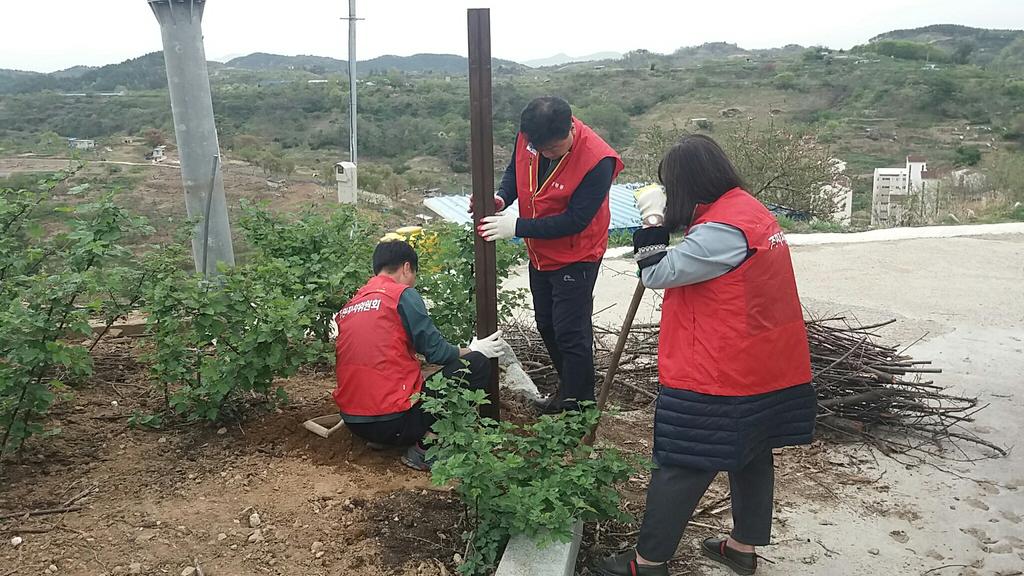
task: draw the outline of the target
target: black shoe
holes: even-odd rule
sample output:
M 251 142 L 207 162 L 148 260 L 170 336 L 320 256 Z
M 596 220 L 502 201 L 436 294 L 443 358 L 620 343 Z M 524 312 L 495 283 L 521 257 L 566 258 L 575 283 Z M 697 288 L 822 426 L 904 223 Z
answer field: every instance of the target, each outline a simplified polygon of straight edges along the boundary
M 667 564 L 649 565 L 641 565 L 636 562 L 636 550 L 631 550 L 603 559 L 595 563 L 594 570 L 598 576 L 669 576 Z
M 705 557 L 722 564 L 733 570 L 737 574 L 745 576 L 749 576 L 755 573 L 757 566 L 757 558 L 756 553 L 749 553 L 741 552 L 731 548 L 726 545 L 727 539 L 723 538 L 717 539 L 713 539 L 709 538 L 704 540 L 701 546 L 701 552 Z
M 535 402 L 535 407 L 539 415 L 556 415 L 568 412 L 577 412 L 581 410 L 579 403 L 575 399 L 559 400 L 557 396 L 553 396 L 543 400 Z
M 557 394 L 553 394 L 549 396 L 535 401 L 533 403 L 534 408 L 538 415 L 551 414 L 556 414 L 561 413 L 561 402 Z

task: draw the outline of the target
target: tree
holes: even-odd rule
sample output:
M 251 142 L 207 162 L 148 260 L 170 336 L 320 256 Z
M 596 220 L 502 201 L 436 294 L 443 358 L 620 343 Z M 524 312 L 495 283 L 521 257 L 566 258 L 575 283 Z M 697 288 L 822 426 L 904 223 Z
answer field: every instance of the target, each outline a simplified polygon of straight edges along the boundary
M 629 135 L 629 117 L 618 105 L 611 103 L 602 103 L 580 109 L 577 113 L 580 118 L 589 124 L 614 146 L 625 144 Z
M 282 172 L 283 164 L 283 160 L 280 155 L 272 151 L 264 151 L 258 158 L 258 164 L 263 170 L 265 176 L 269 177 Z
M 401 176 L 396 174 L 392 174 L 385 178 L 381 184 L 381 190 L 383 194 L 385 194 L 395 200 L 399 200 L 402 193 L 407 187 L 407 181 Z
M 772 80 L 772 84 L 777 88 L 784 90 L 790 90 L 795 89 L 797 85 L 796 76 L 790 72 L 784 72 L 775 76 Z
M 981 152 L 977 147 L 969 146 L 959 146 L 956 150 L 956 157 L 954 163 L 957 166 L 976 166 L 981 160 Z
M 952 61 L 957 64 L 967 64 L 976 48 L 976 45 L 970 41 L 965 41 L 958 44 L 952 56 Z
M 41 152 L 53 152 L 63 147 L 65 143 L 65 139 L 58 134 L 52 131 L 47 131 L 40 135 L 38 142 L 38 147 Z
M 144 140 L 149 147 L 154 147 L 166 145 L 166 137 L 163 131 L 155 128 L 151 128 L 146 130 L 143 135 Z
M 748 185 L 748 191 L 764 203 L 771 203 L 802 211 L 823 220 L 830 220 L 836 208 L 836 192 L 825 192 L 839 188 L 833 185 L 840 175 L 835 162 L 828 148 L 819 144 L 812 136 L 793 132 L 776 126 L 773 119 L 766 128 L 757 128 L 750 122 L 724 139 L 721 144 Z

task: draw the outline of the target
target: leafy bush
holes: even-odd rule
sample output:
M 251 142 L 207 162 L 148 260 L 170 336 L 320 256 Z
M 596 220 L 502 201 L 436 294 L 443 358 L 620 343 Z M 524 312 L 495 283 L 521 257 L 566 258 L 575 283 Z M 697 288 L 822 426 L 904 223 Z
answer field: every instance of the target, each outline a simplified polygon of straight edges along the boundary
M 260 265 L 272 263 L 283 268 L 283 274 L 275 281 L 275 289 L 288 296 L 308 300 L 314 309 L 314 316 L 309 328 L 318 340 L 325 343 L 330 341 L 334 315 L 370 277 L 372 252 L 380 233 L 379 229 L 357 213 L 354 207 L 345 206 L 339 207 L 326 216 L 310 212 L 297 217 L 285 214 L 273 214 L 263 207 L 243 202 L 240 226 L 246 240 L 256 251 L 251 257 L 252 263 Z
M 138 301 L 130 292 L 138 288 L 140 274 L 126 261 L 131 254 L 119 244 L 129 235 L 149 231 L 143 219 L 133 217 L 114 204 L 112 193 L 76 206 L 52 206 L 52 191 L 72 173 L 68 172 L 56 179 L 44 181 L 40 191 L 0 189 L 0 299 L 0 369 L 0 457 L 14 452 L 32 435 L 58 432 L 45 430 L 42 421 L 54 401 L 65 392 L 67 383 L 91 373 L 92 365 L 88 349 L 72 340 L 91 335 L 90 314 L 101 314 L 111 321 L 124 313 L 124 300 Z M 64 229 L 48 235 L 42 225 L 42 215 L 55 212 L 64 217 Z
M 906 60 L 926 60 L 939 63 L 950 62 L 951 58 L 949 53 L 941 49 L 922 43 L 897 40 L 884 40 L 870 44 L 867 48 L 872 50 L 881 55 Z
M 955 151 L 956 156 L 954 162 L 955 166 L 976 166 L 981 160 L 981 151 L 976 146 L 958 146 Z
M 570 539 L 573 522 L 611 519 L 628 520 L 619 507 L 620 497 L 614 485 L 626 480 L 634 469 L 621 453 L 612 448 L 594 449 L 580 442 L 600 417 L 596 409 L 554 417 L 542 416 L 536 423 L 520 425 L 480 417 L 478 408 L 487 402 L 485 391 L 462 388 L 458 382 L 436 376 L 427 383 L 428 393 L 423 400 L 424 409 L 439 418 L 432 428 L 439 435 L 428 450 L 428 457 L 437 459 L 432 468 L 432 481 L 439 486 L 456 479 L 456 492 L 466 507 L 470 529 L 463 535 L 469 545 L 467 557 L 459 568 L 463 575 L 489 574 L 508 539 L 513 534 L 522 534 L 542 544 Z
M 420 269 L 416 288 L 430 304 L 430 315 L 444 336 L 451 342 L 468 342 L 474 334 L 476 317 L 474 239 L 471 229 L 448 223 L 440 223 L 427 229 L 422 233 L 408 238 L 420 256 Z M 520 290 L 502 290 L 502 284 L 510 275 L 514 266 L 524 260 L 524 252 L 520 246 L 511 242 L 503 241 L 496 243 L 498 293 L 499 297 L 498 318 L 509 318 L 523 302 L 526 293 Z
M 154 280 L 145 287 L 145 310 L 152 334 L 153 349 L 147 356 L 152 374 L 162 387 L 167 408 L 189 420 L 218 421 L 239 416 L 246 400 L 257 399 L 270 406 L 288 399 L 283 388 L 273 386 L 274 379 L 294 375 L 301 365 L 316 358 L 322 349 L 306 345 L 306 330 L 313 322 L 317 307 L 310 299 L 286 294 L 278 280 L 291 272 L 282 261 L 270 261 L 224 269 L 215 284 L 190 271 L 183 243 L 178 243 L 149 258 L 147 264 L 154 272 Z

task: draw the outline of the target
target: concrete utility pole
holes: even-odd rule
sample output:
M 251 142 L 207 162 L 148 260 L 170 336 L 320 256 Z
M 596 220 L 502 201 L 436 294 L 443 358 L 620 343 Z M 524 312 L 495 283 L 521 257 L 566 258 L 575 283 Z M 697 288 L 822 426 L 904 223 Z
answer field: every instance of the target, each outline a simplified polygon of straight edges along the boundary
M 190 219 L 199 219 L 192 240 L 192 249 L 197 273 L 215 274 L 218 262 L 234 266 L 233 248 L 222 175 L 219 168 L 219 146 L 212 105 L 212 99 L 201 26 L 205 0 L 147 0 L 160 25 L 176 138 L 180 159 L 187 214 Z
M 356 0 L 349 0 L 349 15 L 348 19 L 349 33 L 348 56 L 348 67 L 350 94 L 350 137 L 349 141 L 350 153 L 350 161 L 355 164 L 359 163 L 357 157 L 358 153 L 357 140 L 357 94 L 356 83 L 357 75 L 356 38 Z

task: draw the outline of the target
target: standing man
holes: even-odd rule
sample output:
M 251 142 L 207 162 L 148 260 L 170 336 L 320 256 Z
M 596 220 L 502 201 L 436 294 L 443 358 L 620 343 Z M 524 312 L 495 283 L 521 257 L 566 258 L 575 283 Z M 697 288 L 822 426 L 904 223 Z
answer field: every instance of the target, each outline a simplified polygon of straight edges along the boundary
M 423 410 L 419 402 L 413 403 L 411 397 L 423 389 L 424 380 L 416 353 L 422 354 L 428 363 L 442 365 L 445 378 L 460 377 L 473 389 L 486 388 L 490 373 L 490 359 L 499 357 L 505 345 L 499 332 L 460 348 L 447 342 L 428 315 L 424 301 L 415 288 L 418 271 L 418 256 L 409 243 L 395 240 L 378 243 L 373 255 L 373 276 L 335 316 L 338 332 L 336 343 L 336 368 L 337 386 L 333 395 L 346 426 L 351 432 L 375 445 L 409 446 L 401 461 L 409 467 L 425 471 L 431 468 L 425 456 L 424 438 L 430 436 L 435 418 Z
M 560 378 L 559 394 L 539 406 L 545 414 L 579 409 L 579 401 L 594 401 L 593 315 L 593 292 L 601 261 L 606 250 L 610 219 L 609 188 L 623 166 L 619 155 L 589 127 L 574 117 L 568 102 L 558 97 L 542 97 L 534 100 L 523 110 L 513 156 L 504 174 L 495 199 L 497 214 L 483 219 L 479 232 L 488 241 L 516 237 L 524 238 L 530 259 L 529 278 L 537 326 Z M 520 217 L 502 211 L 518 199 Z

